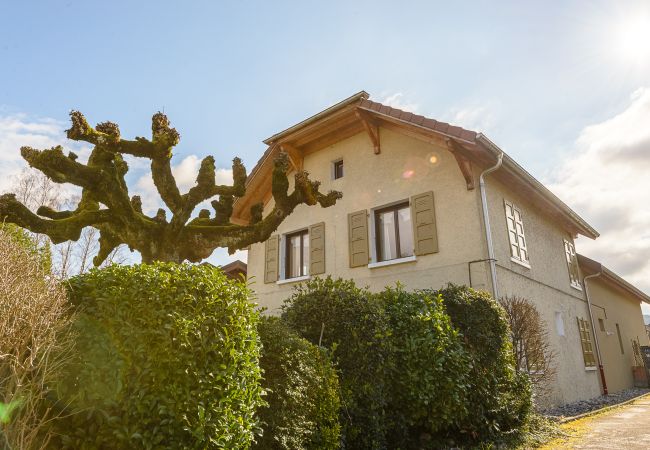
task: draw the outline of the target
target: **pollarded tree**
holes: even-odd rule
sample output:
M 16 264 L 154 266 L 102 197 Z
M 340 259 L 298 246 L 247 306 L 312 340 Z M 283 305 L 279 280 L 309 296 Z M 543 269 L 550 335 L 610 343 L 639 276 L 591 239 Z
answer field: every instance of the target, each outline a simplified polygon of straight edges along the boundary
M 101 123 L 92 128 L 80 112 L 74 111 L 70 113 L 72 126 L 67 132 L 68 139 L 87 142 L 95 145 L 86 164 L 79 163 L 74 153 L 64 154 L 61 146 L 41 151 L 26 147 L 21 148 L 22 157 L 33 167 L 41 171 L 56 183 L 70 183 L 82 188 L 81 198 L 75 210 L 61 212 L 42 205 L 35 215 L 12 194 L 0 195 L 0 219 L 18 225 L 36 233 L 46 234 L 56 243 L 79 239 L 82 229 L 91 226 L 100 231 L 100 249 L 93 262 L 99 266 L 113 249 L 123 243 L 140 252 L 144 262 L 158 261 L 181 262 L 185 260 L 196 262 L 208 257 L 217 247 L 227 247 L 230 253 L 266 239 L 299 204 L 331 206 L 343 195 L 333 190 L 326 194 L 319 193 L 319 182 L 310 180 L 307 171 L 296 172 L 294 190 L 289 195 L 288 158 L 282 153 L 275 159 L 272 180 L 272 193 L 275 203 L 274 209 L 264 218 L 262 204 L 252 205 L 250 224 L 238 225 L 230 222 L 235 199 L 244 196 L 246 191 L 246 171 L 239 157 L 233 160 L 233 186 L 217 185 L 215 181 L 215 162 L 212 156 L 205 157 L 201 164 L 195 186 L 182 195 L 171 172 L 172 148 L 179 143 L 179 133 L 172 127 L 164 114 L 158 113 L 152 117 L 152 139 L 137 137 L 133 140 L 122 139 L 117 125 L 110 122 Z M 152 178 L 161 198 L 171 213 L 171 219 L 167 221 L 165 209 L 160 209 L 153 218 L 143 213 L 141 198 L 136 195 L 130 198 L 125 178 L 128 169 L 123 154 L 151 159 Z M 190 220 L 194 210 L 201 202 L 219 196 L 211 202 L 214 209 L 214 217 L 207 208 L 200 211 L 197 218 Z

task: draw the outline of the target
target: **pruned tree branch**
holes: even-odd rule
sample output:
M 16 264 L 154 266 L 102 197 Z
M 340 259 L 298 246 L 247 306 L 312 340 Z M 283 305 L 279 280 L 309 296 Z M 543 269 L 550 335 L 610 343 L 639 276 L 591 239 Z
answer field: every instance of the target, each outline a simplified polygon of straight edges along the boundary
M 105 121 L 93 128 L 79 111 L 71 111 L 72 126 L 67 132 L 68 138 L 94 145 L 86 165 L 76 161 L 78 156 L 72 153 L 66 156 L 60 146 L 41 151 L 26 147 L 21 148 L 22 155 L 29 164 L 57 183 L 70 183 L 82 187 L 82 196 L 75 210 L 58 211 L 50 207 L 40 207 L 35 215 L 11 194 L 0 197 L 0 219 L 15 223 L 34 232 L 48 235 L 55 243 L 78 239 L 83 228 L 89 226 L 96 228 L 100 233 L 98 254 L 93 261 L 98 266 L 121 244 L 127 244 L 131 250 L 139 250 L 145 262 L 156 260 L 179 262 L 185 260 L 197 262 L 207 257 L 218 247 L 227 247 L 231 253 L 254 243 L 266 240 L 286 217 L 300 204 L 331 206 L 343 195 L 335 190 L 323 195 L 319 190 L 320 182 L 310 180 L 307 172 L 300 171 L 295 174 L 295 188 L 289 194 L 288 157 L 282 152 L 275 158 L 272 180 L 272 193 L 275 205 L 267 216 L 263 217 L 263 205 L 257 204 L 251 208 L 251 221 L 249 225 L 235 225 L 230 222 L 234 200 L 246 194 L 246 169 L 239 158 L 233 158 L 233 185 L 217 185 L 215 161 L 211 155 L 203 159 L 195 184 L 186 194 L 181 193 L 172 172 L 171 163 L 173 147 L 178 144 L 180 136 L 163 113 L 157 113 L 152 118 L 152 140 L 140 137 L 130 140 L 122 139 L 118 125 Z M 160 208 L 154 218 L 143 214 L 140 196 L 130 196 L 125 179 L 128 167 L 123 158 L 124 154 L 150 159 L 153 182 L 161 198 L 171 214 L 171 219 L 167 221 L 166 210 Z M 202 209 L 196 219 L 189 221 L 194 210 L 200 203 L 215 197 L 219 197 L 211 202 L 215 213 L 212 219 L 209 210 Z

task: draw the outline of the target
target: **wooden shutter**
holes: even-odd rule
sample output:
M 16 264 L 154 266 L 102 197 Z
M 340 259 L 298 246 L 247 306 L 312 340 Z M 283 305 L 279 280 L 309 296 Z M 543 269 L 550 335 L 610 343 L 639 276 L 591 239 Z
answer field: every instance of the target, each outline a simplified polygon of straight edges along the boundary
M 367 266 L 369 261 L 368 234 L 368 227 L 366 210 L 362 210 L 348 215 L 349 256 L 350 258 L 350 267 Z
M 265 270 L 264 283 L 272 283 L 278 281 L 279 275 L 279 238 L 278 234 L 273 236 L 269 237 L 265 243 Z
M 592 367 L 596 366 L 596 362 L 591 341 L 590 330 L 590 323 L 586 320 L 580 319 L 582 318 L 577 318 L 577 322 L 579 330 L 583 354 L 584 363 L 586 367 Z
M 325 223 L 321 222 L 310 226 L 309 231 L 310 260 L 309 275 L 315 275 L 325 273 Z
M 433 192 L 430 191 L 425 193 L 419 194 L 411 197 L 411 210 L 414 238 L 415 255 L 423 255 L 438 252 L 438 243 Z

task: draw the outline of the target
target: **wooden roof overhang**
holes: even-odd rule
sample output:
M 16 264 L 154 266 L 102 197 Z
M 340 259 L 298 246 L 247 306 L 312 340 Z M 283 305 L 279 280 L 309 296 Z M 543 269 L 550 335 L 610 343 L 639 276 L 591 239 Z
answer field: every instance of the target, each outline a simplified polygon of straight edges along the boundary
M 494 165 L 500 153 L 504 153 L 503 168 L 491 175 L 515 190 L 560 223 L 574 235 L 581 234 L 593 239 L 599 235 L 592 227 L 518 164 L 482 134 L 368 100 L 368 94 L 363 91 L 263 141 L 269 146 L 247 180 L 247 195 L 234 203 L 233 223 L 247 223 L 250 218 L 250 206 L 261 201 L 265 204 L 271 198 L 271 175 L 274 157 L 280 150 L 287 153 L 294 170 L 302 170 L 304 156 L 362 132 L 366 133 L 373 145 L 374 153 L 378 154 L 382 152 L 378 129 L 381 127 L 410 136 L 416 139 L 447 148 L 455 158 L 468 190 L 474 189 L 476 183 L 473 166 L 483 169 Z
M 642 301 L 650 304 L 650 297 L 642 291 L 600 263 L 585 256 L 577 253 L 578 263 L 579 265 L 585 275 L 601 274 L 598 278 L 603 280 L 614 287 L 636 298 L 641 302 Z

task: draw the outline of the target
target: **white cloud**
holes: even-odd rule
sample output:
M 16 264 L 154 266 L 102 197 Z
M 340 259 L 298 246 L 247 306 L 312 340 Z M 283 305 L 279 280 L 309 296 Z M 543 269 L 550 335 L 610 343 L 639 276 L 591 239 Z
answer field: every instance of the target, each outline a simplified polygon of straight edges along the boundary
M 201 159 L 196 155 L 189 155 L 183 159 L 180 163 L 172 166 L 172 173 L 182 194 L 186 192 L 195 185 L 196 179 L 201 163 Z M 137 189 L 137 193 L 141 195 L 143 204 L 143 211 L 147 214 L 153 214 L 163 205 L 155 186 L 149 170 L 139 178 L 136 184 Z M 231 169 L 218 168 L 215 175 L 216 183 L 230 185 L 233 181 Z M 203 208 L 211 209 L 208 200 L 197 206 L 197 210 Z
M 454 108 L 447 112 L 441 119 L 448 122 L 453 125 L 462 127 L 469 130 L 486 133 L 494 128 L 496 121 L 496 116 L 492 109 L 484 105 L 475 105 L 459 108 Z
M 552 175 L 551 189 L 580 213 L 602 234 L 595 242 L 585 238 L 577 240 L 578 251 L 600 262 L 646 292 L 650 293 L 650 178 L 649 174 L 650 164 L 650 88 L 642 88 L 633 94 L 626 109 L 610 119 L 584 128 L 577 139 L 573 153 L 566 158 Z
M 20 147 L 29 146 L 38 149 L 45 149 L 58 145 L 62 145 L 69 150 L 72 150 L 79 155 L 82 160 L 88 155 L 88 147 L 81 144 L 67 140 L 64 129 L 64 123 L 50 118 L 36 118 L 23 114 L 14 114 L 12 115 L 0 116 L 0 193 L 10 190 L 15 181 L 15 177 L 28 166 L 20 154 Z M 66 186 L 65 191 L 74 190 Z
M 419 104 L 406 100 L 404 94 L 400 92 L 390 94 L 386 93 L 382 94 L 377 101 L 385 105 L 395 108 L 410 112 L 415 113 L 419 110 Z

